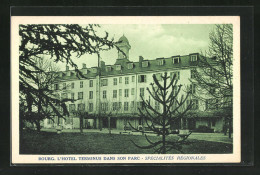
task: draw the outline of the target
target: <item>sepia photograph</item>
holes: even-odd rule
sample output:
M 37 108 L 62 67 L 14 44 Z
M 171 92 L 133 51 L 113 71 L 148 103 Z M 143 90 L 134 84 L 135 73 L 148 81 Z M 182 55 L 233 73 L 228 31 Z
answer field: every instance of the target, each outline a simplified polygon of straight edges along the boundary
M 147 17 L 112 17 L 108 19 L 104 17 L 80 18 L 71 18 L 66 23 L 66 18 L 60 21 L 54 18 L 51 22 L 43 17 L 36 18 L 28 17 L 23 17 L 12 20 L 12 92 L 13 96 L 12 105 L 12 157 L 13 163 L 155 163 L 175 163 L 240 162 L 240 130 L 239 43 L 239 17 L 174 17 Z

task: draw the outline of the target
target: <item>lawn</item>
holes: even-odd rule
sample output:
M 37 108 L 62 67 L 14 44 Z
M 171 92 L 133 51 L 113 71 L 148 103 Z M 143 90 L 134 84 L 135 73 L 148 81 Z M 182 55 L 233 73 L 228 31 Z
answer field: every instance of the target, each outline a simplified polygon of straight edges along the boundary
M 144 136 L 138 135 L 125 135 L 113 134 L 111 135 L 103 133 L 86 133 L 82 134 L 78 133 L 64 133 L 60 134 L 48 132 L 37 133 L 33 131 L 30 132 L 26 131 L 21 139 L 20 148 L 20 154 L 147 154 L 154 153 L 152 149 L 140 149 L 136 147 L 131 141 L 131 140 L 138 144 L 143 146 L 148 144 Z M 232 153 L 232 144 L 204 141 L 188 139 L 191 143 L 191 144 L 183 146 L 183 152 L 187 154 L 210 154 L 215 153 L 221 154 L 228 153 Z M 159 136 L 149 136 L 149 139 L 156 141 L 162 138 Z M 177 154 L 181 152 L 174 150 L 168 153 L 172 154 Z M 169 139 L 175 139 L 178 137 L 169 137 Z

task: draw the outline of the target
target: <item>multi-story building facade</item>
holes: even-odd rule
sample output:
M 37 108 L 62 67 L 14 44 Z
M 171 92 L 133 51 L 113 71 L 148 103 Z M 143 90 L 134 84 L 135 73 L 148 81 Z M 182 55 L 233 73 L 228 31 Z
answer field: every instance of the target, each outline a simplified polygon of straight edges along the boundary
M 57 83 L 53 85 L 54 90 L 59 90 L 58 94 L 60 98 L 69 98 L 77 100 L 75 101 L 66 103 L 71 114 L 66 120 L 59 120 L 61 125 L 72 128 L 79 128 L 79 117 L 72 114 L 74 110 L 82 109 L 88 112 L 88 119 L 84 119 L 84 128 L 99 128 L 99 126 L 104 128 L 108 127 L 108 115 L 110 118 L 110 128 L 122 129 L 130 122 L 135 127 L 140 126 L 141 122 L 138 112 L 138 107 L 142 106 L 140 94 L 147 99 L 149 95 L 147 89 L 153 81 L 152 74 L 156 74 L 160 79 L 160 75 L 166 72 L 172 77 L 175 73 L 178 80 L 178 84 L 184 85 L 181 94 L 185 94 L 185 87 L 192 87 L 192 93 L 196 93 L 196 84 L 192 84 L 190 80 L 193 76 L 192 71 L 200 57 L 198 53 L 191 54 L 182 56 L 178 55 L 167 58 L 158 58 L 154 60 L 145 60 L 141 55 L 138 62 L 132 62 L 129 58 L 129 51 L 131 47 L 128 40 L 124 35 L 118 40 L 122 42 L 118 46 L 123 53 L 119 51 L 114 65 L 106 65 L 101 60 L 100 69 L 98 67 L 86 68 L 86 64 L 83 63 L 81 71 L 85 77 L 80 79 L 76 76 L 75 70 L 69 70 L 67 66 L 66 71 L 58 72 L 59 76 Z M 205 125 L 217 131 L 222 131 L 223 127 L 223 118 L 219 117 L 211 118 L 205 117 L 189 118 L 185 118 L 184 121 L 185 126 L 190 129 L 195 129 L 201 125 Z M 194 98 L 188 98 L 193 101 L 193 110 L 203 111 L 207 107 L 206 103 Z M 58 121 L 56 116 L 55 122 L 53 122 L 49 119 L 44 120 L 44 127 L 55 127 Z M 158 110 L 160 110 L 160 104 L 153 102 L 154 107 Z M 174 124 L 171 128 L 177 128 L 181 126 Z

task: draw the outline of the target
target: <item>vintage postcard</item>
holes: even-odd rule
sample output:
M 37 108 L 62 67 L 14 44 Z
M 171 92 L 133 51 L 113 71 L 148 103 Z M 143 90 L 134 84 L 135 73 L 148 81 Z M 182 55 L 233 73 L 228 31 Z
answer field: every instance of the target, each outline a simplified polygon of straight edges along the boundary
M 12 94 L 11 133 L 11 164 L 68 164 L 123 163 L 127 164 L 150 163 L 237 163 L 241 162 L 240 115 L 240 16 L 126 16 L 122 17 L 116 16 L 48 16 L 44 17 L 36 16 L 11 16 L 11 90 Z

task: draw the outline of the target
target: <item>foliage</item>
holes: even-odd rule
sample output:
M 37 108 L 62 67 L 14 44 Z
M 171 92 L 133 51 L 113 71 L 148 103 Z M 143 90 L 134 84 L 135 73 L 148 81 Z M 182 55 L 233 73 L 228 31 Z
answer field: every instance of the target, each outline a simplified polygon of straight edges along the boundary
M 141 118 L 150 130 L 157 134 L 162 136 L 162 140 L 155 142 L 151 141 L 145 134 L 146 141 L 150 144 L 147 146 L 140 146 L 134 143 L 138 148 L 145 149 L 149 149 L 154 148 L 156 153 L 161 153 L 165 154 L 169 151 L 173 149 L 177 150 L 181 152 L 182 148 L 182 145 L 187 144 L 186 139 L 189 137 L 184 137 L 179 140 L 175 141 L 171 141 L 167 140 L 167 136 L 171 134 L 169 131 L 171 123 L 172 124 L 180 119 L 190 110 L 192 106 L 191 102 L 185 106 L 185 102 L 189 96 L 190 92 L 184 95 L 178 96 L 181 91 L 182 85 L 177 85 L 178 79 L 177 81 L 175 73 L 169 83 L 166 81 L 171 78 L 168 76 L 166 71 L 161 77 L 163 82 L 159 82 L 156 76 L 157 75 L 153 75 L 153 79 L 154 83 L 151 84 L 152 88 L 152 92 L 148 87 L 147 90 L 150 93 L 149 100 L 145 100 L 143 96 L 141 97 L 143 104 L 143 109 L 139 108 L 139 113 Z M 162 110 L 156 108 L 152 105 L 151 96 L 154 101 L 159 103 L 162 108 Z M 129 122 L 129 124 L 135 131 L 144 132 L 138 128 L 134 128 Z
M 214 30 L 210 33 L 209 38 L 210 40 L 209 49 L 204 56 L 200 57 L 198 65 L 200 69 L 194 69 L 194 78 L 190 80 L 198 85 L 198 94 L 205 94 L 205 96 L 195 96 L 206 102 L 208 110 L 215 109 L 216 111 L 220 110 L 223 111 L 222 114 L 224 114 L 225 120 L 228 124 L 231 132 L 232 123 L 233 89 L 233 26 L 230 24 L 224 24 L 222 25 L 216 25 Z M 231 133 L 229 135 L 231 138 Z
M 19 79 L 20 101 L 20 113 L 21 119 L 36 120 L 46 118 L 51 113 L 63 118 L 62 112 L 67 113 L 65 102 L 72 100 L 67 98 L 63 99 L 60 99 L 53 95 L 53 91 L 51 89 L 47 79 L 45 85 L 40 87 L 36 85 L 43 83 L 41 81 L 42 76 L 48 77 L 46 76 L 55 75 L 51 70 L 47 70 L 38 66 L 37 59 L 42 59 L 42 57 L 55 63 L 60 62 L 64 62 L 68 65 L 72 66 L 77 74 L 78 77 L 85 77 L 78 69 L 78 67 L 73 60 L 82 56 L 85 54 L 96 54 L 100 59 L 100 51 L 108 50 L 116 46 L 113 40 L 108 40 L 108 33 L 105 33 L 105 36 L 101 37 L 96 34 L 96 29 L 99 25 L 87 25 L 83 26 L 72 24 L 62 24 L 60 25 L 20 25 L 19 28 L 20 41 L 19 50 Z M 41 114 L 35 112 L 35 107 L 38 103 L 38 110 Z M 39 74 L 41 78 L 39 80 Z

